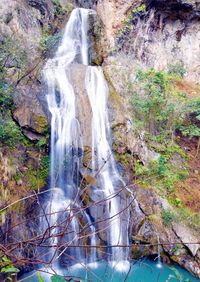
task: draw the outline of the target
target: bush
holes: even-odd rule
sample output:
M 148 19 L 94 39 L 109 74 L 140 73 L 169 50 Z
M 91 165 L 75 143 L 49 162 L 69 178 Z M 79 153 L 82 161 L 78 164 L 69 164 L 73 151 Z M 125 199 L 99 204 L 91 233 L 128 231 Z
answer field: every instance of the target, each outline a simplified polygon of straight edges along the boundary
M 185 106 L 184 111 L 186 117 L 183 123 L 176 127 L 182 132 L 182 133 L 184 136 L 188 136 L 189 138 L 196 137 L 200 137 L 200 126 L 199 128 L 200 120 L 200 98 L 196 98 L 188 101 Z
M 49 161 L 50 163 L 49 156 L 47 155 L 45 156 L 43 156 L 41 160 L 40 165 L 38 168 L 39 169 L 33 169 L 31 166 L 29 169 L 26 173 L 26 177 L 27 177 L 29 184 L 30 182 L 31 187 L 33 190 L 42 188 L 45 186 L 49 173 Z
M 11 108 L 13 104 L 12 91 L 12 86 L 3 81 L 0 81 L 0 102 L 1 112 L 6 110 L 7 109 Z
M 0 80 L 4 80 L 5 76 L 6 78 L 7 71 L 9 68 L 13 68 L 13 67 L 18 71 L 24 70 L 27 64 L 27 55 L 25 51 L 21 45 L 19 40 L 13 36 L 8 36 L 4 38 L 3 38 L 0 45 Z
M 181 63 L 177 63 L 175 64 L 169 65 L 168 69 L 168 73 L 171 74 L 177 75 L 178 77 L 183 78 L 186 73 L 186 71 L 183 64 Z
M 59 0 L 52 0 L 55 10 L 54 14 L 55 14 L 56 17 L 59 17 L 61 14 L 61 16 L 72 11 L 73 9 L 73 5 L 69 3 L 66 4 L 64 8 L 62 5 L 61 5 Z
M 167 210 L 163 210 L 161 214 L 162 219 L 163 223 L 166 227 L 171 227 L 172 224 L 176 217 L 174 213 L 170 210 L 166 209 Z
M 142 127 L 148 132 L 154 136 L 164 135 L 165 137 L 170 136 L 175 129 L 177 125 L 181 123 L 183 118 L 182 111 L 184 103 L 186 99 L 182 92 L 176 90 L 174 81 L 174 77 L 173 77 L 166 73 L 161 71 L 156 71 L 152 69 L 147 71 L 143 71 L 139 70 L 136 75 L 136 83 L 135 87 L 136 91 L 132 93 L 132 97 L 131 102 L 133 107 L 134 119 L 142 121 Z
M 45 180 L 48 177 L 49 173 L 49 165 L 50 163 L 49 156 L 43 156 L 41 160 L 40 168 L 39 172 L 39 176 L 40 178 Z
M 57 33 L 53 35 L 46 33 L 48 32 L 43 32 L 43 35 L 40 41 L 40 47 L 43 52 L 46 52 L 54 48 L 58 43 L 61 39 L 61 33 Z
M 6 118 L 6 120 L 0 120 L 0 143 L 7 145 L 13 148 L 14 147 L 20 142 L 21 142 L 25 145 L 28 145 L 29 142 L 28 141 L 23 134 L 15 122 L 10 118 Z

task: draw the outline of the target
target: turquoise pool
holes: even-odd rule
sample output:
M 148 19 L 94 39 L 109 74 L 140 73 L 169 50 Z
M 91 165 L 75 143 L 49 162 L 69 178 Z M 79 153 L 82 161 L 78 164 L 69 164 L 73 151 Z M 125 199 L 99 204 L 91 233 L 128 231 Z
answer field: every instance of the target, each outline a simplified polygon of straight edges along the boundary
M 59 269 L 59 273 L 63 275 L 69 279 L 73 277 L 74 280 L 69 281 L 94 282 L 134 282 L 178 282 L 200 282 L 200 279 L 195 278 L 188 272 L 181 268 L 176 266 L 170 267 L 166 265 L 162 265 L 160 268 L 157 263 L 150 260 L 146 259 L 141 261 L 127 265 L 127 262 L 123 263 L 111 265 L 106 262 L 99 262 L 94 264 L 90 264 L 86 266 L 82 266 L 78 264 L 68 268 L 63 269 Z M 39 282 L 38 274 L 36 272 L 32 272 L 21 278 L 17 281 L 30 282 Z M 47 273 L 43 273 L 44 269 L 40 272 L 42 277 L 45 282 L 51 281 L 50 277 Z M 46 271 L 51 271 L 49 270 L 46 269 Z

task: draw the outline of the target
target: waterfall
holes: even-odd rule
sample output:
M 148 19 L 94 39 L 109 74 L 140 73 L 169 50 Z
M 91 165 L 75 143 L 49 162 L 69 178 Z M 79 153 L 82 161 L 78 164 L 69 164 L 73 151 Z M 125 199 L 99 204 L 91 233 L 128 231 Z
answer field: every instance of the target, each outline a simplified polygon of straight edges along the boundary
M 159 268 L 162 268 L 162 265 L 160 251 L 160 238 L 158 234 L 157 237 L 158 249 L 157 254 L 158 252 L 157 260 L 157 264 L 155 265 Z
M 100 187 L 105 195 L 105 199 L 111 198 L 107 204 L 110 221 L 110 226 L 108 229 L 108 241 L 111 246 L 124 245 L 128 245 L 128 240 L 126 227 L 120 219 L 120 208 L 118 198 L 115 194 L 117 190 L 116 187 L 123 187 L 124 183 L 120 178 L 116 170 L 111 148 L 109 144 L 110 128 L 108 120 L 107 107 L 107 102 L 108 88 L 102 72 L 101 68 L 93 67 L 89 66 L 87 70 L 86 77 L 86 87 L 92 110 L 92 164 L 93 176 L 97 175 L 96 177 Z M 111 260 L 115 259 L 118 261 L 124 260 L 127 256 L 122 247 L 111 248 L 112 255 Z
M 127 248 L 117 247 L 119 245 L 129 245 L 128 232 L 127 213 L 121 213 L 125 206 L 126 201 L 120 190 L 124 188 L 124 184 L 117 172 L 110 144 L 110 130 L 107 111 L 107 104 L 108 88 L 100 67 L 95 67 L 89 66 L 88 21 L 89 14 L 95 11 L 78 8 L 72 11 L 70 18 L 66 26 L 62 41 L 53 59 L 49 59 L 46 64 L 44 70 L 44 76 L 48 86 L 47 102 L 49 110 L 51 114 L 51 159 L 50 178 L 51 194 L 49 200 L 49 207 L 51 215 L 49 220 L 51 228 L 51 235 L 53 244 L 58 246 L 51 254 L 52 257 L 60 258 L 64 252 L 68 250 L 71 244 L 78 247 L 71 250 L 70 255 L 75 257 L 76 261 L 81 262 L 85 261 L 83 250 L 79 248 L 81 231 L 79 217 L 82 216 L 86 220 L 90 230 L 90 244 L 96 246 L 97 244 L 97 228 L 98 222 L 93 214 L 93 218 L 83 207 L 80 198 L 81 169 L 84 149 L 83 138 L 83 131 L 81 127 L 81 123 L 77 117 L 77 104 L 76 97 L 71 77 L 70 67 L 74 64 L 81 64 L 86 66 L 85 87 L 88 97 L 92 114 L 92 120 L 89 121 L 92 133 L 92 158 L 91 173 L 98 184 L 96 188 L 98 191 L 102 191 L 103 199 L 105 198 L 105 204 L 106 216 L 103 218 L 108 226 L 106 229 L 109 255 L 108 260 L 117 262 L 127 260 L 128 254 Z M 86 262 L 95 262 L 97 259 L 97 253 L 95 248 L 91 248 L 90 259 Z M 67 232 L 62 239 L 58 239 L 60 234 L 63 230 Z M 60 243 L 63 248 L 58 248 Z

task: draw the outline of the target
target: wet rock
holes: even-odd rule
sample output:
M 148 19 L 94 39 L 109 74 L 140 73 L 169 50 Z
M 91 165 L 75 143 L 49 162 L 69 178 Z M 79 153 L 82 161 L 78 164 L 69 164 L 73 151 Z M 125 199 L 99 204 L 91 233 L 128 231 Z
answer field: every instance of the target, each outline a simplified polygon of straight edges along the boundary
M 140 208 L 137 200 L 136 200 L 132 202 L 130 209 L 130 227 L 131 233 L 133 237 L 133 238 L 138 235 L 138 232 L 145 219 L 145 215 Z
M 75 64 L 71 66 L 71 76 L 74 89 L 77 101 L 77 118 L 79 121 L 83 139 L 83 146 L 91 147 L 92 142 L 91 138 L 92 134 L 91 130 L 92 130 L 91 126 L 91 122 L 92 114 L 88 96 L 85 87 L 85 77 L 87 66 Z

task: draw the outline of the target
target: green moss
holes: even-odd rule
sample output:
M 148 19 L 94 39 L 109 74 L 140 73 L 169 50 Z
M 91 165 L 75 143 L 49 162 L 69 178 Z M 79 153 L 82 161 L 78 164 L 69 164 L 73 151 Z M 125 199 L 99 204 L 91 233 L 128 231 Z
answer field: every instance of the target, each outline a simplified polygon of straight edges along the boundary
M 46 117 L 42 115 L 35 115 L 33 118 L 33 120 L 36 126 L 36 131 L 39 133 L 45 133 L 43 132 L 48 131 L 48 125 L 49 127 L 48 121 Z

